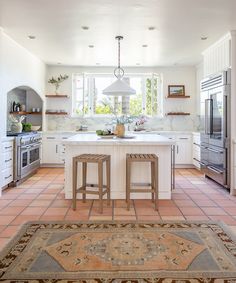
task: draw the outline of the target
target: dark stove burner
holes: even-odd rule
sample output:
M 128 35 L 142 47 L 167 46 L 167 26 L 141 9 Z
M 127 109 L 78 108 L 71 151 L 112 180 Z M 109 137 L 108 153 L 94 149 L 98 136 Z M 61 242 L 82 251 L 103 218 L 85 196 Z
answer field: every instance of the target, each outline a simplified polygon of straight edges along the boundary
M 23 132 L 19 133 L 7 132 L 7 136 L 20 136 L 31 135 L 39 133 L 36 131 L 32 131 L 30 132 Z

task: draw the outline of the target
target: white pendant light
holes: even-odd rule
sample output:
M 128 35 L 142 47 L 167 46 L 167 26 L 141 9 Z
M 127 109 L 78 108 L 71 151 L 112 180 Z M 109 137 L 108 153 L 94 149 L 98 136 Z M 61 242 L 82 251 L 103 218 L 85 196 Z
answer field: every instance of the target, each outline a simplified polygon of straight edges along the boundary
M 124 71 L 120 66 L 120 40 L 124 39 L 123 38 L 122 36 L 116 36 L 115 39 L 118 40 L 118 67 L 114 70 L 114 74 L 117 79 L 116 81 L 109 86 L 103 90 L 103 94 L 113 96 L 127 96 L 136 94 L 136 93 L 135 89 L 132 88 L 122 79 L 124 75 Z

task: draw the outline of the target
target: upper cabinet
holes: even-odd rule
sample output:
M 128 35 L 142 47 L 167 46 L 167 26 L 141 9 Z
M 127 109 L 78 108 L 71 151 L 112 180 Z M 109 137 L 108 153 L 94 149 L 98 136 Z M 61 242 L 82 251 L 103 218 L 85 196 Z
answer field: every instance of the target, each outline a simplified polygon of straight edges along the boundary
M 204 77 L 214 74 L 230 67 L 231 67 L 231 35 L 227 34 L 218 41 L 203 52 L 204 75 Z

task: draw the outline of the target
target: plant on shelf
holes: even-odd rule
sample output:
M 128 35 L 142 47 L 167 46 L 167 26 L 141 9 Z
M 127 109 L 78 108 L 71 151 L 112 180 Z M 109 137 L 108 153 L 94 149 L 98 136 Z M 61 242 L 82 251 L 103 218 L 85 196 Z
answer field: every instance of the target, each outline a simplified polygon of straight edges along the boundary
M 57 78 L 52 77 L 52 78 L 48 80 L 48 84 L 49 83 L 55 86 L 55 92 L 56 96 L 58 94 L 58 90 L 60 86 L 60 84 L 64 81 L 69 78 L 69 76 L 65 74 L 63 77 L 60 73 L 60 76 Z

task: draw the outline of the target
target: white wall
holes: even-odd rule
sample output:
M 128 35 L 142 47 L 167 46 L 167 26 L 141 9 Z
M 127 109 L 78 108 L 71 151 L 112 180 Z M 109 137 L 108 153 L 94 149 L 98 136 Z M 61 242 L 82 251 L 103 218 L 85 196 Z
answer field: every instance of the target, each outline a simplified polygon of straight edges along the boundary
M 156 118 L 149 121 L 151 127 L 162 128 L 168 130 L 195 130 L 198 125 L 196 118 L 196 71 L 195 67 L 164 67 L 146 68 L 142 67 L 130 68 L 126 67 L 125 70 L 126 74 L 131 73 L 149 73 L 154 72 L 162 75 L 163 79 L 163 103 L 164 113 L 173 111 L 190 112 L 192 116 L 174 116 L 170 117 L 164 116 L 162 119 Z M 70 112 L 71 110 L 72 82 L 72 73 L 81 73 L 85 72 L 90 73 L 113 73 L 114 68 L 106 67 L 80 67 L 58 66 L 47 66 L 47 80 L 53 76 L 63 75 L 65 74 L 69 75 L 69 79 L 63 82 L 60 88 L 60 93 L 68 94 L 70 98 L 65 100 L 53 99 L 48 98 L 47 100 L 48 108 L 52 108 L 52 102 L 54 109 L 64 109 Z M 81 124 L 85 123 L 89 125 L 89 129 L 93 130 L 103 126 L 107 119 L 94 119 L 90 118 L 86 119 L 66 117 L 48 116 L 46 118 L 46 125 L 45 130 L 73 130 Z M 169 84 L 178 84 L 185 85 L 185 93 L 191 97 L 188 99 L 166 99 Z M 53 93 L 54 90 L 53 86 L 47 83 L 46 86 L 46 93 Z
M 35 90 L 44 100 L 45 86 L 45 65 L 42 61 L 22 47 L 14 41 L 9 37 L 0 29 L 0 83 L 0 125 L 0 137 L 5 136 L 6 132 L 6 117 L 7 97 L 7 93 L 14 88 L 20 86 L 28 86 Z

